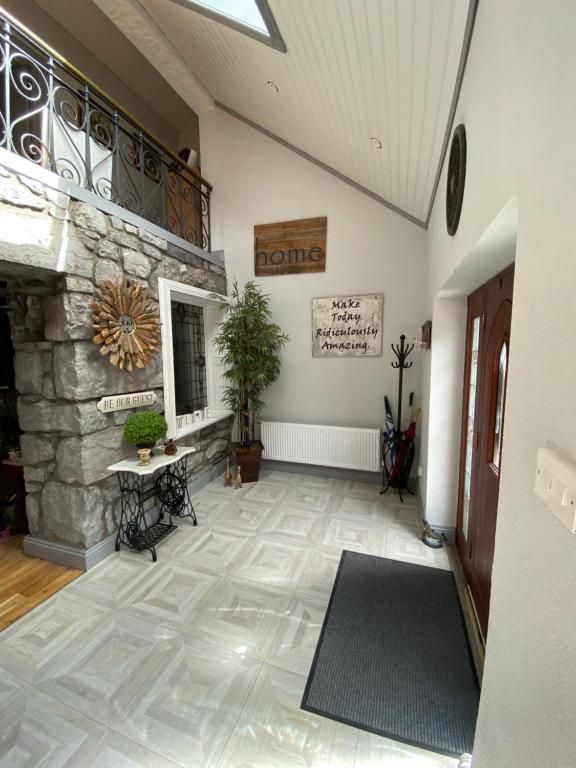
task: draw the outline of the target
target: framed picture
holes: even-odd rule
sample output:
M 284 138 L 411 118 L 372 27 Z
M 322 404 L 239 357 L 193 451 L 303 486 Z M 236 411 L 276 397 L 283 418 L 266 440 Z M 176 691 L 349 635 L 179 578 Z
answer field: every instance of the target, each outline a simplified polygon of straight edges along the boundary
M 383 293 L 334 297 L 318 298 L 312 299 L 312 357 L 365 357 L 382 356 Z

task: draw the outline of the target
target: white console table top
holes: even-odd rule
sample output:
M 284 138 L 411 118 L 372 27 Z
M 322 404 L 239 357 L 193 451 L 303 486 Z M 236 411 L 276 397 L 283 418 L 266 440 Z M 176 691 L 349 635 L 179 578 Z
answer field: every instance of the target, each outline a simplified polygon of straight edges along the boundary
M 150 459 L 150 464 L 145 466 L 139 465 L 137 458 L 123 460 L 107 467 L 108 471 L 113 472 L 130 472 L 142 476 L 150 475 L 159 469 L 174 463 L 178 461 L 186 455 L 196 452 L 197 448 L 189 446 L 177 446 L 177 453 L 174 455 L 165 455 L 163 446 L 154 448 L 155 454 Z

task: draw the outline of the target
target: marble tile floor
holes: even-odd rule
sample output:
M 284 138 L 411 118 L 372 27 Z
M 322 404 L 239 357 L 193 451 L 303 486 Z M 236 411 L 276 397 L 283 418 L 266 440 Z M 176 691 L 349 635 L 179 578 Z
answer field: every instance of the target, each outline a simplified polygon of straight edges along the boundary
M 153 564 L 148 553 L 121 552 L 108 558 L 0 634 L 0 768 L 352 768 L 455 768 L 457 761 L 352 728 L 301 710 L 299 706 L 343 548 L 449 569 L 448 551 L 427 549 L 419 540 L 420 514 L 412 497 L 402 506 L 394 495 L 380 496 L 376 485 L 267 470 L 260 481 L 237 490 L 223 487 L 218 478 L 193 498 L 199 521 L 197 529 L 185 522 L 158 547 L 158 563 Z

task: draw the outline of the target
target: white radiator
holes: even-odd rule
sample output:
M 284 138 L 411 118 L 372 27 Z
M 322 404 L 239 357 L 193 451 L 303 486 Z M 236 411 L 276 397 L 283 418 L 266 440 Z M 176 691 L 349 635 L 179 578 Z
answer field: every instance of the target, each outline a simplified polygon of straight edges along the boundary
M 380 429 L 370 429 L 326 426 L 264 421 L 261 424 L 261 439 L 264 446 L 263 458 L 273 460 L 337 467 L 376 472 L 380 472 Z

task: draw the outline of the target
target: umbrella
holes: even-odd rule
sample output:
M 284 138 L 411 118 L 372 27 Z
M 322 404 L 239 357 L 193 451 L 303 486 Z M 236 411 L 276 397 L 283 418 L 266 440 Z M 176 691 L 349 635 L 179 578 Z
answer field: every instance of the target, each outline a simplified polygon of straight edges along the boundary
M 397 450 L 391 473 L 391 480 L 396 480 L 405 474 L 405 463 L 410 454 L 416 434 L 416 426 L 421 414 L 421 409 L 417 408 L 413 420 L 406 430 L 403 434 L 403 438 Z
M 385 424 L 385 440 L 383 446 L 383 457 L 385 461 L 387 456 L 388 458 L 390 467 L 394 467 L 394 461 L 396 453 L 395 438 L 394 425 L 390 402 L 387 396 L 384 396 L 385 409 L 386 413 Z

